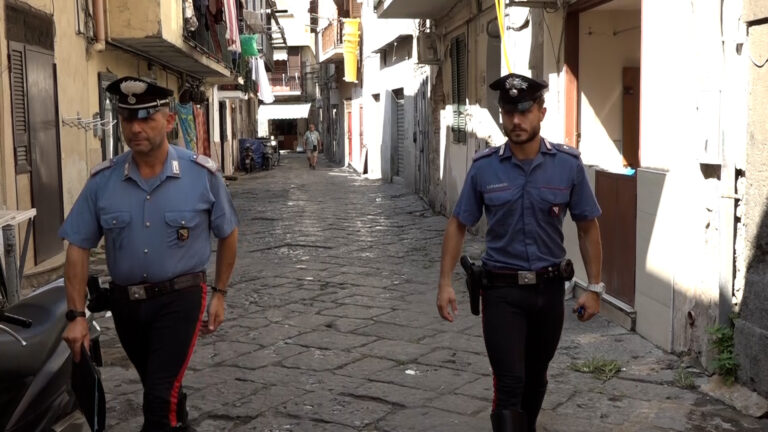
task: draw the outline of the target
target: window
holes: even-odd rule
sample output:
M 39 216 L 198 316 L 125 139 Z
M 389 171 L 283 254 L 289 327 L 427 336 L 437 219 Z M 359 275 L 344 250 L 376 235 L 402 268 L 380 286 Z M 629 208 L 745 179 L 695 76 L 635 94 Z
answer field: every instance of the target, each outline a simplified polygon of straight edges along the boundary
M 467 139 L 466 128 L 466 105 L 467 93 L 466 89 L 467 75 L 467 69 L 466 36 L 462 34 L 451 39 L 450 51 L 451 55 L 451 91 L 453 114 L 452 129 L 453 142 L 460 143 L 466 143 Z

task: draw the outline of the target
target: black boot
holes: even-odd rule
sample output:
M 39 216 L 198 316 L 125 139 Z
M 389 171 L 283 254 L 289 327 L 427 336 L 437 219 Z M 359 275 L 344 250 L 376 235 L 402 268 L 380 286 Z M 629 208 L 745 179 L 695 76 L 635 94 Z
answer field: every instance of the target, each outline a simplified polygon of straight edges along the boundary
M 499 410 L 491 413 L 491 420 L 493 432 L 525 432 L 527 427 L 526 415 L 523 411 L 517 410 Z

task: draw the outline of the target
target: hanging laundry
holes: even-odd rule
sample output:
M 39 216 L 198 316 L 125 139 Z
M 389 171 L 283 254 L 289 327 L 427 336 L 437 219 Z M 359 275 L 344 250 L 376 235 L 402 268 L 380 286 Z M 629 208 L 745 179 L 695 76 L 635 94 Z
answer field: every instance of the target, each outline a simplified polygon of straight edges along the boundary
M 226 36 L 228 50 L 236 52 L 241 52 L 241 47 L 239 34 L 237 8 L 235 0 L 225 0 L 225 15 L 227 27 L 227 38 Z
M 176 104 L 177 119 L 181 129 L 182 135 L 186 148 L 191 151 L 197 152 L 197 132 L 196 128 L 193 104 Z
M 208 127 L 206 117 L 207 109 L 205 109 L 201 106 L 197 105 L 193 105 L 195 124 L 196 124 L 197 140 L 197 153 L 210 157 L 211 155 L 209 142 Z

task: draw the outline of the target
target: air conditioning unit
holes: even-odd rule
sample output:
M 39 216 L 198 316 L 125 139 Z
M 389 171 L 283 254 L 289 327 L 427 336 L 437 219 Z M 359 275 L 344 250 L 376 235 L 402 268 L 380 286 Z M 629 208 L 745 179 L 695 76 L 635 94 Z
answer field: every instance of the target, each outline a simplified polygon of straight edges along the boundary
M 439 64 L 441 60 L 440 55 L 440 39 L 438 34 L 429 32 L 431 33 L 421 33 L 417 35 L 417 59 L 419 64 Z

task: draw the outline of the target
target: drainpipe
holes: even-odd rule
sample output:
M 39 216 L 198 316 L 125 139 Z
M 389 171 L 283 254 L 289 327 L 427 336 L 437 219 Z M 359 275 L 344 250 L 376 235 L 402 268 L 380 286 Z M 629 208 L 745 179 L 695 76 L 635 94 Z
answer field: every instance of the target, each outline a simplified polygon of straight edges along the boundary
M 104 0 L 92 0 L 93 9 L 94 33 L 96 41 L 93 47 L 94 51 L 99 52 L 103 52 L 105 49 L 105 31 L 104 20 L 105 16 L 104 11 Z

